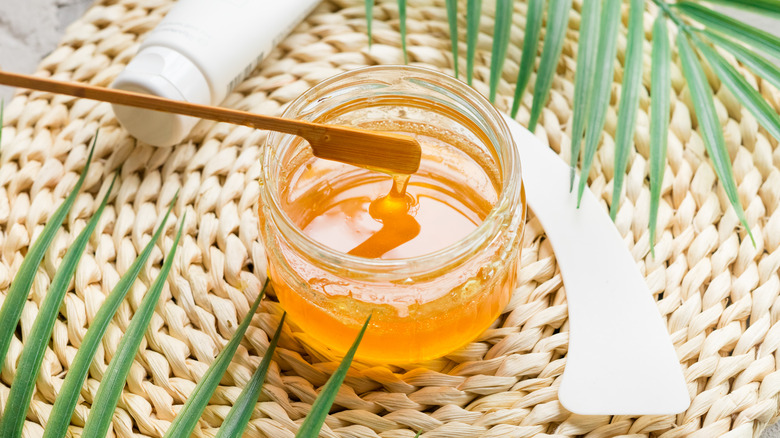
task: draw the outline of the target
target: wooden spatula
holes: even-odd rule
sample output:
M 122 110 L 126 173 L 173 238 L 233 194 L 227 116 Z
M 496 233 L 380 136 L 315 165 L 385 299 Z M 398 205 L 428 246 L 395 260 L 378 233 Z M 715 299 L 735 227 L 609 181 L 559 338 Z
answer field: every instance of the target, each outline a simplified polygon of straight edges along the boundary
M 371 131 L 348 127 L 321 124 L 261 115 L 247 112 L 180 101 L 171 100 L 151 95 L 66 82 L 35 76 L 0 71 L 0 84 L 61 94 L 152 110 L 179 114 L 290 134 L 302 137 L 310 143 L 314 155 L 320 158 L 396 173 L 410 174 L 416 172 L 420 164 L 421 148 L 417 140 L 410 136 L 391 133 Z

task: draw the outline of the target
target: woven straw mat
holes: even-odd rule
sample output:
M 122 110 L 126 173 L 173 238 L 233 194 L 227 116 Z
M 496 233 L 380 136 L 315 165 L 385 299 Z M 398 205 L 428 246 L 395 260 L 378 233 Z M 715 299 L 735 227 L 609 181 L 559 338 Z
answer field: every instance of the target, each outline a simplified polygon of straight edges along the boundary
M 477 341 L 443 359 L 410 367 L 353 366 L 320 435 L 326 437 L 412 437 L 421 429 L 424 437 L 638 436 L 647 437 L 755 437 L 777 416 L 780 390 L 780 207 L 780 147 L 709 73 L 718 114 L 724 130 L 741 199 L 757 245 L 752 246 L 717 183 L 695 123 L 679 64 L 673 66 L 672 120 L 655 259 L 649 255 L 648 127 L 650 43 L 646 40 L 641 104 L 622 205 L 615 223 L 645 277 L 676 347 L 692 402 L 686 413 L 664 416 L 578 416 L 562 408 L 556 394 L 566 362 L 568 335 L 566 294 L 553 252 L 538 221 L 530 214 L 523 244 L 519 286 L 502 316 Z M 161 437 L 203 373 L 229 339 L 261 289 L 267 262 L 258 235 L 259 156 L 266 132 L 202 121 L 184 143 L 172 148 L 155 148 L 135 142 L 117 123 L 108 104 L 21 90 L 7 106 L 0 164 L 0 290 L 6 291 L 28 248 L 72 187 L 84 166 L 91 141 L 100 127 L 94 162 L 84 186 L 40 268 L 1 373 L 0 402 L 5 403 L 24 340 L 62 255 L 107 192 L 113 170 L 119 169 L 118 184 L 84 256 L 60 312 L 25 425 L 26 437 L 40 437 L 65 374 L 91 321 L 105 297 L 149 239 L 176 190 L 181 190 L 173 216 L 187 215 L 180 251 L 113 418 L 111 437 Z M 396 0 L 381 0 L 374 9 L 374 46 L 368 50 L 363 2 L 359 0 L 338 0 L 322 3 L 221 105 L 266 114 L 279 114 L 286 104 L 315 83 L 341 71 L 365 65 L 402 63 Z M 139 43 L 172 5 L 170 0 L 101 0 L 68 29 L 60 46 L 41 62 L 38 74 L 107 87 L 136 52 Z M 317 347 L 293 325 L 288 322 L 246 436 L 293 437 L 320 388 L 338 364 L 338 357 Z M 258 364 L 283 311 L 272 295 L 265 299 L 195 433 L 212 437 Z M 172 218 L 151 259 L 112 323 L 92 365 L 70 428 L 78 436 L 102 377 L 122 335 L 173 240 L 177 218 Z M 551 95 L 535 134 L 567 160 L 580 3 L 576 2 Z M 444 0 L 419 0 L 408 5 L 409 61 L 453 74 Z M 603 141 L 588 179 L 606 210 L 612 192 L 616 95 L 623 71 L 618 65 Z M 510 107 L 523 36 L 525 4 L 516 3 L 510 46 L 497 101 L 499 110 Z M 474 87 L 486 94 L 494 4 L 484 2 Z M 776 108 L 780 108 L 780 92 L 743 70 L 746 76 Z M 624 5 L 617 64 L 624 58 L 627 9 Z M 644 23 L 648 39 L 655 10 L 649 4 Z M 527 93 L 518 119 L 527 124 L 530 98 Z

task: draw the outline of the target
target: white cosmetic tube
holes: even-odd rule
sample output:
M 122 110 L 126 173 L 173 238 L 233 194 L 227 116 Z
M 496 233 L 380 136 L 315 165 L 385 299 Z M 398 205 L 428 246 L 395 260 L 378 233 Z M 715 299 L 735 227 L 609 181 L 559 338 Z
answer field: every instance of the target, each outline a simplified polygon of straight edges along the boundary
M 220 103 L 234 87 L 249 75 L 262 59 L 310 13 L 320 0 L 178 0 L 160 23 L 143 41 L 137 54 L 112 84 L 113 88 L 155 95 L 171 99 L 211 105 Z M 155 146 L 171 146 L 181 142 L 197 122 L 197 118 L 118 105 L 113 105 L 115 114 L 120 123 L 137 139 Z

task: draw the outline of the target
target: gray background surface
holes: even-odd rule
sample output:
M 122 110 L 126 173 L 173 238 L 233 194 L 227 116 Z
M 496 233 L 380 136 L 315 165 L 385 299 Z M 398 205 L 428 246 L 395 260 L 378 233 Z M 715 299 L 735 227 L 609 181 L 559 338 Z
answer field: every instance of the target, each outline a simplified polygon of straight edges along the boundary
M 69 24 L 83 14 L 91 4 L 93 0 L 5 0 L 0 2 L 0 68 L 7 71 L 28 73 L 32 72 L 43 57 L 55 48 L 66 28 Z M 0 86 L 0 96 L 8 101 L 14 91 L 7 87 Z
M 0 68 L 11 72 L 31 73 L 43 57 L 55 48 L 66 28 L 70 23 L 83 14 L 93 0 L 27 0 L 15 1 L 5 0 L 0 3 Z M 744 21 L 774 33 L 780 35 L 780 23 L 770 18 L 749 14 L 745 14 L 728 11 L 732 15 L 740 15 Z M 780 422 L 770 427 L 762 434 L 761 438 L 780 438 Z M 0 97 L 8 101 L 14 90 L 0 85 Z

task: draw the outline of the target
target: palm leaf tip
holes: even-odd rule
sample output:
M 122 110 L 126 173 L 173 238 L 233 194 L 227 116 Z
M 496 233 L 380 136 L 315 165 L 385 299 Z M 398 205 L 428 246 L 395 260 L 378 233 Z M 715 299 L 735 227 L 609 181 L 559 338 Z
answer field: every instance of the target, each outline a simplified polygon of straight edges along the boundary
M 216 438 L 225 438 L 243 436 L 244 431 L 249 421 L 260 394 L 269 366 L 280 337 L 286 316 L 286 311 L 282 316 L 276 331 L 266 351 L 260 364 L 249 382 L 244 388 L 225 419 L 217 434 Z
M 39 266 L 55 235 L 75 201 L 88 173 L 98 136 L 96 131 L 85 166 L 75 186 L 60 206 L 56 209 L 47 222 L 38 238 L 30 247 L 19 269 L 10 286 L 0 309 L 0 363 L 4 362 L 12 336 L 15 331 Z
M 630 147 L 633 143 L 636 117 L 638 107 L 642 73 L 642 45 L 644 38 L 643 26 L 644 0 L 631 0 L 629 14 L 628 37 L 625 59 L 625 65 L 623 81 L 621 85 L 621 93 L 615 142 L 614 175 L 612 201 L 610 207 L 610 217 L 615 220 L 619 205 L 625 171 L 627 164 Z M 665 18 L 660 14 L 661 20 Z
M 406 0 L 398 0 L 399 18 L 399 28 L 401 37 L 401 41 L 404 63 L 404 64 L 408 64 L 407 39 L 407 13 L 406 8 L 407 4 Z
M 534 68 L 540 32 L 542 25 L 544 0 L 529 0 L 527 11 L 525 32 L 522 49 L 522 53 L 515 88 L 511 113 L 512 118 L 516 118 L 519 109 L 523 94 L 528 84 L 532 72 Z
M 581 176 L 579 180 L 577 203 L 579 207 L 598 144 L 606 119 L 607 109 L 609 105 L 617 46 L 617 35 L 620 19 L 621 0 L 605 0 L 600 22 L 598 50 L 596 56 L 596 70 L 598 74 L 595 79 L 591 97 L 588 102 L 587 127 L 585 134 L 584 150 Z
M 561 53 L 572 1 L 568 0 L 549 1 L 547 12 L 547 22 L 545 28 L 545 38 L 533 93 L 533 99 L 528 130 L 534 131 L 542 110 L 546 103 L 557 64 Z
M 323 425 L 340 387 L 345 377 L 359 345 L 371 319 L 369 315 L 350 349 L 348 351 L 337 369 L 327 382 L 313 404 L 306 418 L 296 434 L 296 438 L 304 438 L 317 437 Z
M 117 177 L 116 173 L 108 190 L 95 213 L 86 226 L 76 238 L 64 256 L 60 265 L 41 304 L 38 314 L 35 319 L 31 330 L 25 341 L 17 369 L 23 372 L 17 372 L 11 387 L 0 426 L 0 436 L 8 438 L 21 436 L 24 420 L 35 388 L 35 384 L 54 326 L 61 305 L 77 267 L 79 261 L 87 245 L 89 238 L 94 231 L 107 203 Z
M 201 416 L 229 365 L 263 297 L 269 283 L 267 279 L 265 285 L 225 348 L 221 351 L 209 367 L 187 399 L 185 404 L 176 417 L 166 433 L 165 437 L 180 437 L 191 436 Z
M 582 137 L 585 129 L 585 121 L 586 115 L 589 111 L 591 96 L 596 76 L 595 68 L 598 43 L 601 1 L 591 1 L 583 3 L 582 10 L 582 16 L 580 26 L 579 42 L 577 50 L 577 66 L 575 76 L 574 105 L 572 121 L 570 169 L 570 192 L 573 188 L 576 167 L 579 160 Z
M 178 196 L 177 190 L 165 214 L 150 240 L 116 285 L 99 309 L 86 334 L 69 368 L 62 386 L 57 396 L 46 426 L 43 438 L 61 438 L 65 436 L 83 384 L 87 376 L 90 366 L 107 328 L 152 252 L 155 245 L 161 235 Z
M 741 103 L 746 108 L 750 111 L 762 126 L 776 139 L 780 140 L 780 117 L 774 109 L 761 95 L 758 91 L 754 89 L 740 73 L 712 48 L 694 36 L 694 42 L 702 55 L 708 62 L 722 82 Z M 751 230 L 744 219 L 740 218 L 754 246 L 757 246 Z M 736 201 L 739 205 L 739 200 L 737 196 Z
M 133 316 L 127 329 L 118 347 L 105 372 L 96 394 L 82 433 L 82 438 L 102 438 L 106 436 L 116 407 L 132 364 L 150 321 L 168 275 L 172 267 L 174 258 L 182 233 L 186 216 L 186 212 L 182 218 L 181 222 L 172 246 L 165 258 L 161 270 L 144 297 L 138 309 Z
M 651 253 L 655 257 L 654 246 L 656 238 L 657 216 L 665 167 L 670 109 L 671 76 L 670 72 L 671 56 L 665 17 L 660 13 L 654 22 L 653 33 L 651 83 L 652 95 L 651 99 L 650 142 L 650 189 L 651 193 L 649 222 L 650 242 Z
M 503 67 L 509 42 L 511 29 L 513 8 L 512 0 L 497 0 L 496 8 L 494 32 L 490 68 L 490 83 L 489 100 L 494 103 L 499 80 Z
M 739 197 L 723 133 L 715 111 L 713 96 L 702 67 L 688 40 L 688 35 L 684 32 L 680 32 L 677 37 L 677 46 L 683 69 L 683 74 L 687 82 L 694 106 L 695 113 L 699 122 L 699 129 L 714 169 L 737 216 L 755 245 L 755 240 L 749 227 Z

